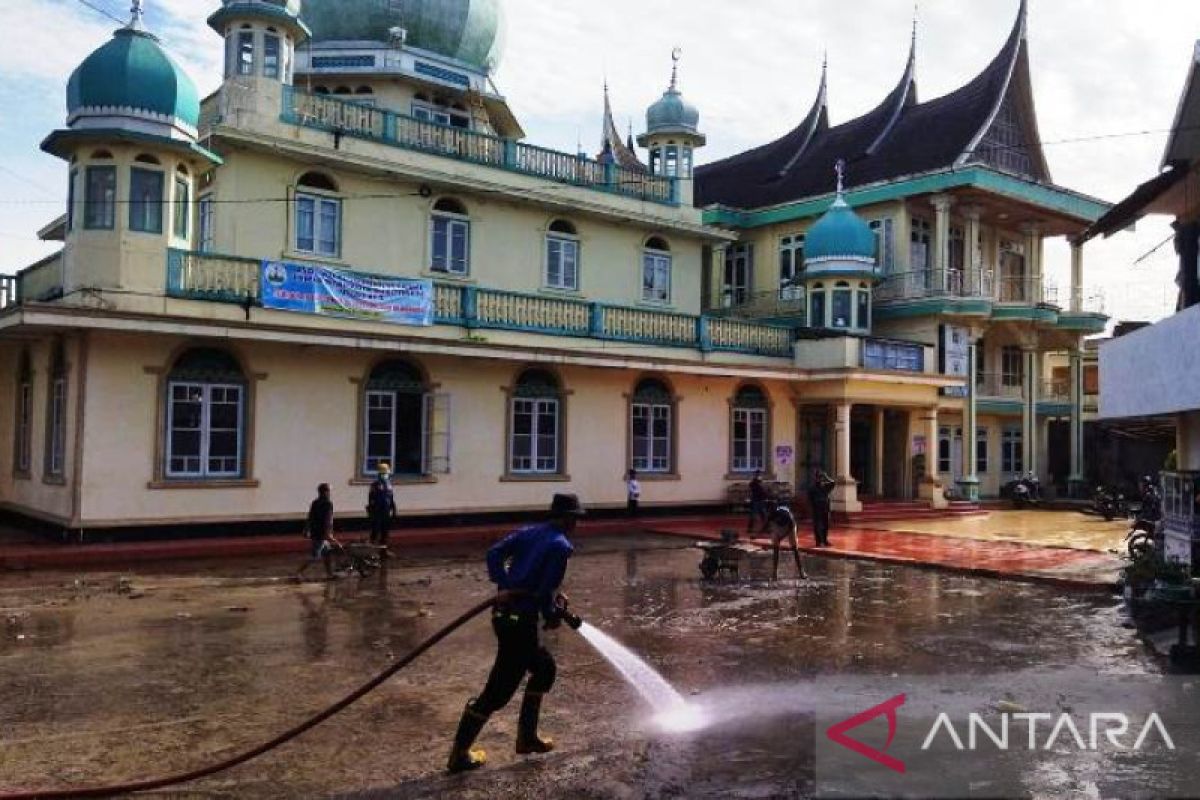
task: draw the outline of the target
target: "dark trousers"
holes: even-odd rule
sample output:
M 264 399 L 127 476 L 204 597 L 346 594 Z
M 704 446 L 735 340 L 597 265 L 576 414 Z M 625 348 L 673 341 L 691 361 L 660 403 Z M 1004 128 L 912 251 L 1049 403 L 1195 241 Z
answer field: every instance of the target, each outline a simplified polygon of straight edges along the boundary
M 815 505 L 812 509 L 812 516 L 813 530 L 816 544 L 821 545 L 828 544 L 828 535 L 830 524 L 831 508 L 827 505 Z
M 387 547 L 392 520 L 390 515 L 386 513 L 379 513 L 373 512 L 370 517 L 371 526 L 370 543 Z
M 479 714 L 490 715 L 504 707 L 512 698 L 527 673 L 530 677 L 526 688 L 527 692 L 543 694 L 550 690 L 556 678 L 556 664 L 551 654 L 539 641 L 537 613 L 515 613 L 497 610 L 493 616 L 493 627 L 498 643 L 496 659 L 484 689 L 472 706 Z
M 638 512 L 639 500 L 633 497 L 629 497 L 627 500 L 627 515 L 631 517 L 636 516 Z

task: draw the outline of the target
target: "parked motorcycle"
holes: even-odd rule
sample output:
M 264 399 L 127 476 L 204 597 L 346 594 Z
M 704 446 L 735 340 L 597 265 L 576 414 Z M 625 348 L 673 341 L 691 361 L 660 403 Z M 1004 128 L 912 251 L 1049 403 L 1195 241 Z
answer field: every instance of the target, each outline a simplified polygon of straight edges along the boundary
M 1039 478 L 1034 473 L 1030 472 L 1009 482 L 1005 488 L 1005 492 L 1012 501 L 1014 508 L 1019 509 L 1037 506 L 1042 502 L 1042 492 Z
M 1125 539 L 1128 554 L 1130 559 L 1137 560 L 1156 551 L 1161 546 L 1158 521 L 1139 515 L 1135 520 Z
M 1119 516 L 1128 516 L 1128 505 L 1122 493 L 1104 486 L 1097 486 L 1093 498 L 1093 510 L 1108 522 Z

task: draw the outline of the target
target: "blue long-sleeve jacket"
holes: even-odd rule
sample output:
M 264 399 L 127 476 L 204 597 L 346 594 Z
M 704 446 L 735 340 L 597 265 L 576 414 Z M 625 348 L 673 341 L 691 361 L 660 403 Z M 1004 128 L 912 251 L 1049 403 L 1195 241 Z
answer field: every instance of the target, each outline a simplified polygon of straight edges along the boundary
M 567 563 L 574 549 L 564 533 L 552 523 L 544 523 L 519 529 L 491 547 L 487 554 L 487 565 L 490 579 L 502 590 L 518 590 L 525 593 L 513 600 L 513 606 L 519 611 L 530 613 L 540 612 L 547 620 L 556 617 L 554 600 L 565 575 Z

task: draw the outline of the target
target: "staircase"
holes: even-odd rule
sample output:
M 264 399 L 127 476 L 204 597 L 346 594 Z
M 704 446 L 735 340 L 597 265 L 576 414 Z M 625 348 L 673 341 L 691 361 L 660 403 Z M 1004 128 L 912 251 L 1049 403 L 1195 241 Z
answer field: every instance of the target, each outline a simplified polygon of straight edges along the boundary
M 902 520 L 941 519 L 950 519 L 980 516 L 986 516 L 988 512 L 982 509 L 978 503 L 958 501 L 951 502 L 948 508 L 939 510 L 931 508 L 926 502 L 918 501 L 879 500 L 864 500 L 862 512 L 847 514 L 834 514 L 834 521 L 839 524 L 866 527 L 870 527 L 871 523 Z

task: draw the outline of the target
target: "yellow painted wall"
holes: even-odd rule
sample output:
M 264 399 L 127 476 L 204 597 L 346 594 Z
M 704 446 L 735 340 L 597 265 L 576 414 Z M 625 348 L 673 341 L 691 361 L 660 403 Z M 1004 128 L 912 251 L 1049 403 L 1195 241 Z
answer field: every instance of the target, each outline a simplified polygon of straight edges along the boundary
M 148 371 L 164 368 L 181 340 L 99 334 L 93 344 L 89 375 L 87 448 L 82 493 L 85 522 L 92 524 L 130 524 L 139 520 L 199 521 L 297 516 L 304 511 L 318 482 L 330 482 L 338 509 L 361 516 L 367 487 L 354 484 L 359 400 L 355 380 L 365 377 L 376 356 L 368 352 L 241 343 L 236 349 L 251 372 L 266 374 L 256 385 L 253 477 L 261 483 L 258 488 L 152 489 L 158 397 L 158 376 Z M 625 370 L 567 367 L 560 372 L 566 395 L 567 482 L 504 481 L 507 403 L 503 387 L 510 385 L 521 366 L 488 360 L 435 357 L 421 360 L 438 392 L 450 395 L 452 406 L 452 472 L 432 482 L 397 486 L 397 502 L 406 513 L 449 513 L 542 507 L 556 491 L 576 491 L 588 505 L 621 506 L 624 501 L 623 473 L 627 468 L 627 397 L 641 373 Z M 738 384 L 731 378 L 668 377 L 677 395 L 679 480 L 645 480 L 643 500 L 647 505 L 716 502 L 724 498 L 728 466 L 729 400 Z M 767 386 L 773 406 L 772 445 L 795 445 L 794 409 L 788 385 L 780 382 Z

